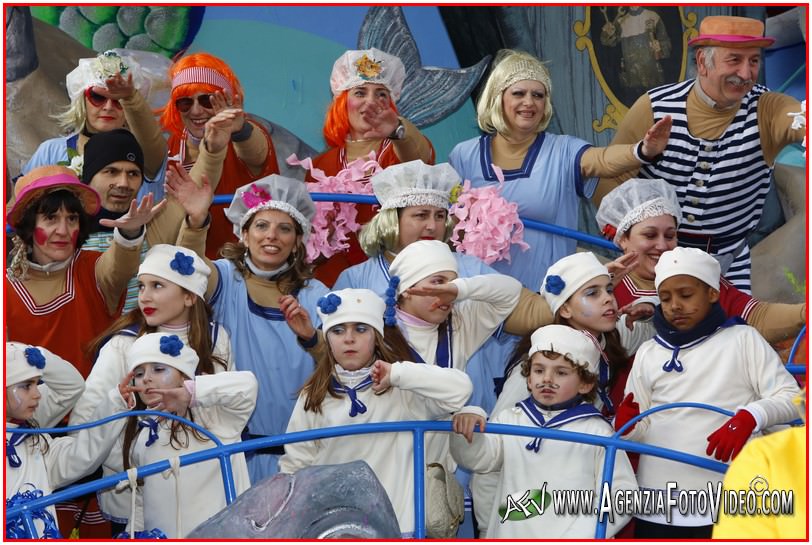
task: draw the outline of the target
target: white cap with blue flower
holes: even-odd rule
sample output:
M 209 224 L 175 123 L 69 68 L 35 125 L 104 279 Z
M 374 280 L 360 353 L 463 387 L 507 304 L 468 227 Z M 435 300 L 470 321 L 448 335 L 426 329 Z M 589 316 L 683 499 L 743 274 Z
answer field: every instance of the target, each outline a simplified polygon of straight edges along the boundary
M 162 333 L 151 333 L 138 338 L 128 350 L 126 356 L 128 370 L 131 371 L 140 365 L 146 363 L 160 363 L 175 368 L 188 378 L 194 378 L 199 360 L 196 351 L 183 342 L 178 335 Z
M 183 247 L 165 244 L 158 244 L 149 249 L 138 271 L 138 276 L 149 274 L 159 277 L 178 285 L 204 299 L 211 270 L 204 260 L 193 251 Z
M 6 342 L 5 348 L 6 364 L 6 369 L 5 378 L 7 387 L 39 377 L 43 376 L 43 371 L 48 361 L 61 358 L 44 348 L 30 345 L 18 342 Z
M 607 267 L 600 262 L 592 252 L 577 252 L 561 259 L 549 267 L 541 287 L 540 291 L 551 308 L 553 314 L 580 288 L 590 280 L 598 276 L 609 275 Z
M 325 334 L 330 328 L 343 323 L 364 323 L 376 330 L 382 335 L 384 334 L 384 314 L 386 306 L 383 300 L 374 292 L 368 289 L 357 289 L 349 288 L 332 292 L 319 299 L 317 306 L 317 312 L 322 322 L 322 327 Z

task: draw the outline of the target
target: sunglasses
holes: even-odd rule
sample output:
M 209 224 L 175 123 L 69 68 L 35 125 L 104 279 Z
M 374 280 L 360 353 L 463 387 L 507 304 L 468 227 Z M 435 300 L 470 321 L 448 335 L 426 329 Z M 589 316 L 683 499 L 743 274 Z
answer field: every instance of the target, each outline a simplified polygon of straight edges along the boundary
M 177 99 L 176 98 L 175 105 L 179 112 L 184 113 L 188 112 L 193 106 L 196 100 L 200 106 L 205 109 L 212 109 L 213 107 L 211 100 L 211 95 L 207 94 L 202 94 L 195 97 L 185 97 Z
M 90 103 L 95 107 L 99 108 L 104 106 L 108 100 L 112 100 L 114 107 L 120 110 L 123 108 L 119 100 L 111 99 L 93 91 L 92 87 L 88 87 L 85 91 L 85 96 Z

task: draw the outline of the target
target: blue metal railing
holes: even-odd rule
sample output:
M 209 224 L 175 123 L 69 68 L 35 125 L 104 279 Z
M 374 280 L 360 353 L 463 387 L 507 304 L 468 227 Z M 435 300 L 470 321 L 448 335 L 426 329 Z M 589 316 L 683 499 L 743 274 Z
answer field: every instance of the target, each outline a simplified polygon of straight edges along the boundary
M 318 429 L 284 434 L 224 445 L 206 430 L 183 418 L 154 411 L 134 411 L 119 414 L 97 421 L 67 428 L 49 429 L 14 429 L 21 433 L 47 433 L 72 431 L 104 424 L 116 419 L 134 415 L 158 415 L 181 421 L 198 429 L 212 439 L 218 446 L 205 450 L 179 456 L 181 467 L 219 457 L 223 478 L 227 505 L 236 497 L 229 458 L 233 454 L 292 443 L 350 435 L 389 432 L 412 432 L 414 440 L 414 492 L 415 538 L 425 538 L 425 508 L 424 471 L 425 464 L 424 433 L 428 431 L 441 432 L 453 432 L 449 421 L 414 421 L 371 423 Z M 644 412 L 630 421 L 614 435 L 607 437 L 555 429 L 529 427 L 489 423 L 485 433 L 505 434 L 575 442 L 599 446 L 606 448 L 603 479 L 611 486 L 615 458 L 617 449 L 665 458 L 722 473 L 726 471 L 727 465 L 710 459 L 670 449 L 619 439 L 623 432 L 634 423 L 653 413 L 669 409 L 687 407 L 713 411 L 730 416 L 731 412 L 713 406 L 696 403 L 676 403 L 657 407 Z M 111 487 L 128 478 L 126 471 L 97 480 L 73 486 L 52 494 L 6 509 L 6 521 L 21 516 L 31 536 L 38 536 L 30 513 L 56 503 L 69 500 L 102 489 Z M 137 468 L 137 477 L 141 478 L 165 471 L 171 467 L 169 461 L 165 460 Z M 595 538 L 605 538 L 607 520 L 598 520 Z
M 605 239 L 575 230 L 539 221 L 520 218 L 526 227 L 565 237 L 571 238 L 620 253 L 622 250 L 613 243 Z M 378 205 L 378 200 L 372 195 L 347 194 L 339 193 L 323 193 L 315 192 L 309 194 L 315 202 L 335 202 L 365 204 Z M 213 204 L 222 204 L 227 205 L 232 202 L 233 195 L 219 194 L 214 197 Z

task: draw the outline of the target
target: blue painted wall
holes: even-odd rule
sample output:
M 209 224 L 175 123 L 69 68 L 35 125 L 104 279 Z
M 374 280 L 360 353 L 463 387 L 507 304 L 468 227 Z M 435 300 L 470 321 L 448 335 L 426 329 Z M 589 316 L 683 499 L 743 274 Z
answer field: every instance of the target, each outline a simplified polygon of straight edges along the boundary
M 222 58 L 231 65 L 246 90 L 246 109 L 283 125 L 316 149 L 325 148 L 321 132 L 325 113 L 332 97 L 329 87 L 329 79 L 334 61 L 347 49 L 355 49 L 359 30 L 367 7 L 311 6 L 251 6 L 247 7 L 207 7 L 201 27 L 188 52 L 206 51 Z M 455 68 L 459 65 L 436 7 L 403 7 L 404 14 L 421 52 L 423 65 Z M 454 144 L 477 135 L 474 106 L 469 100 L 450 117 L 423 130 L 436 147 L 438 161 L 444 161 Z

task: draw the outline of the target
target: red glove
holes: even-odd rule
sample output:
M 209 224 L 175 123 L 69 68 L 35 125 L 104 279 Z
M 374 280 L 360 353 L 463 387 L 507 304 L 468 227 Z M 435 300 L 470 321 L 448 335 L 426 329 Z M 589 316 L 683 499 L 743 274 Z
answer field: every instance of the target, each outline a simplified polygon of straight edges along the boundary
M 741 450 L 749 438 L 756 426 L 756 422 L 751 413 L 743 409 L 737 412 L 732 418 L 708 437 L 708 446 L 705 454 L 710 456 L 715 452 L 715 458 L 723 462 L 727 462 L 736 456 Z
M 617 407 L 614 426 L 616 431 L 622 429 L 620 428 L 633 418 L 639 415 L 640 411 L 638 403 L 634 402 L 634 398 L 633 393 L 629 393 Z M 629 433 L 635 428 L 636 423 L 625 431 L 624 435 Z

